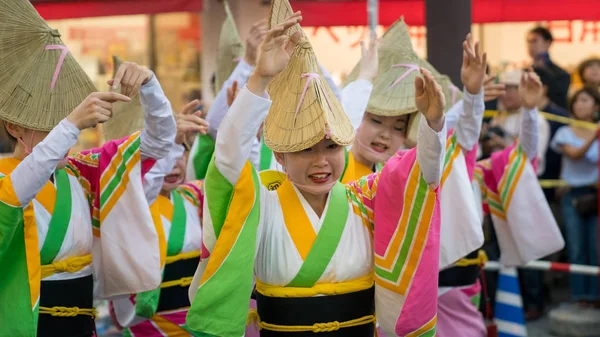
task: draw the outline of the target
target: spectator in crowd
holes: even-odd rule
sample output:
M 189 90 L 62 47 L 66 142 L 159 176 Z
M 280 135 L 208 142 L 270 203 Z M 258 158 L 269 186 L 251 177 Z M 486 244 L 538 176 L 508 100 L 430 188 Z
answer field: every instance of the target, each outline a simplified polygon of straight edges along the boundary
M 505 137 L 506 145 L 511 145 L 516 141 L 519 134 L 519 130 L 521 125 L 521 118 L 522 114 L 521 109 L 522 105 L 519 93 L 519 88 L 522 72 L 521 70 L 514 70 L 500 74 L 500 82 L 504 84 L 506 92 L 499 100 L 499 114 L 493 118 L 489 125 L 492 127 L 499 127 L 505 132 Z M 543 116 L 538 115 L 538 133 L 539 137 L 538 146 L 538 163 L 537 170 L 538 176 L 544 172 L 545 164 L 545 156 L 548 145 L 550 132 L 550 127 L 548 122 Z
M 533 66 L 546 68 L 552 72 L 555 78 L 553 85 L 549 87 L 548 94 L 551 101 L 564 108 L 567 108 L 567 96 L 570 84 L 570 74 L 561 68 L 552 61 L 549 55 L 549 49 L 553 41 L 553 37 L 550 31 L 546 28 L 539 26 L 529 31 L 527 38 L 527 42 L 528 52 L 533 61 Z
M 555 82 L 555 76 L 546 67 L 534 67 L 533 69 L 540 78 L 543 85 L 544 94 L 538 105 L 538 110 L 555 115 L 565 117 L 569 117 L 569 112 L 553 102 L 548 95 L 550 86 Z M 559 179 L 561 167 L 561 155 L 549 146 L 545 155 L 545 169 L 540 178 L 543 179 Z M 557 130 L 565 124 L 554 121 L 549 121 L 550 131 L 549 139 L 553 138 Z M 552 204 L 555 199 L 555 188 L 543 189 L 549 203 Z
M 551 143 L 552 148 L 562 154 L 562 166 L 561 179 L 567 182 L 569 189 L 563 196 L 561 200 L 561 210 L 566 229 L 567 253 L 571 264 L 598 265 L 598 219 L 597 196 L 598 168 L 598 143 L 596 130 L 576 125 L 569 125 L 559 128 Z M 592 123 L 598 122 L 600 107 L 600 94 L 596 88 L 586 87 L 575 93 L 570 103 L 569 110 L 573 119 Z M 572 299 L 585 306 L 598 299 L 598 278 L 574 274 L 570 274 L 570 282 Z
M 581 80 L 584 86 L 588 86 L 598 88 L 600 88 L 600 58 L 590 58 L 585 60 L 579 65 L 578 69 L 578 73 Z

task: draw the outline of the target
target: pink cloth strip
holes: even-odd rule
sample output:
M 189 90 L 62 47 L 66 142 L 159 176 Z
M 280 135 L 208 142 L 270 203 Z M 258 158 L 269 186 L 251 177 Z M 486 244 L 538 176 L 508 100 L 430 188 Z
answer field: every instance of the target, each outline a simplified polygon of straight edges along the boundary
M 438 298 L 438 303 L 437 330 L 436 335 L 440 337 L 468 336 L 469 337 L 487 337 L 487 332 L 483 318 L 477 307 L 471 301 L 471 296 L 465 293 L 460 289 L 454 288 Z
M 32 153 L 33 147 L 28 146 L 23 140 L 22 137 L 19 137 L 18 140 L 23 146 L 26 153 L 28 155 Z M 30 142 L 30 144 L 33 144 L 34 139 L 35 135 L 35 131 L 32 131 Z
M 305 85 L 298 104 L 297 107 L 295 114 L 294 120 L 295 120 L 298 114 L 305 97 L 306 94 L 310 83 L 313 79 L 319 79 L 319 74 L 315 73 L 305 73 L 301 75 L 301 78 L 306 78 L 306 80 Z
M 63 64 L 65 58 L 68 52 L 68 48 L 66 46 L 60 45 L 47 45 L 45 49 L 46 50 L 54 50 L 58 49 L 62 51 L 58 61 L 57 64 L 53 77 L 51 84 L 51 90 L 53 90 L 55 86 L 57 80 L 58 74 L 59 74 Z
M 408 68 L 408 71 L 407 71 L 397 79 L 390 85 L 389 89 L 393 88 L 396 85 L 412 72 L 414 71 L 418 71 L 419 70 L 419 66 L 411 64 L 396 64 L 391 67 L 392 68 L 399 68 L 401 67 Z

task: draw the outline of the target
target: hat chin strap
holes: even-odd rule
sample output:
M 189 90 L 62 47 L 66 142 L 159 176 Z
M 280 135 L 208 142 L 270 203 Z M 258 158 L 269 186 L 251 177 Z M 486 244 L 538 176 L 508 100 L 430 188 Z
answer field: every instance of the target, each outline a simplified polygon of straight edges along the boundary
M 20 138 L 19 136 L 18 141 L 24 148 L 25 153 L 28 155 L 29 155 L 32 153 L 33 147 L 28 146 L 23 140 L 21 136 Z M 32 131 L 30 142 L 30 144 L 33 144 L 33 142 L 35 135 L 35 131 Z
M 390 155 L 386 153 L 382 153 L 375 151 L 369 146 L 363 143 L 358 137 L 355 138 L 356 145 L 358 145 L 359 149 L 368 153 L 371 158 L 375 160 L 375 164 L 380 163 L 384 163 L 388 161 L 393 155 Z

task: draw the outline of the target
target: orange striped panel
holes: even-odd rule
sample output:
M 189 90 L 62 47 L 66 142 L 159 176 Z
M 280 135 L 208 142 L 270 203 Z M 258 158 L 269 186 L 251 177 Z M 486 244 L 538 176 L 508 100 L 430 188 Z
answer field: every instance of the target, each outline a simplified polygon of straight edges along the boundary
M 296 249 L 304 261 L 308 255 L 317 236 L 311 223 L 297 194 L 289 180 L 286 180 L 277 191 L 282 210 L 286 228 L 293 241 Z

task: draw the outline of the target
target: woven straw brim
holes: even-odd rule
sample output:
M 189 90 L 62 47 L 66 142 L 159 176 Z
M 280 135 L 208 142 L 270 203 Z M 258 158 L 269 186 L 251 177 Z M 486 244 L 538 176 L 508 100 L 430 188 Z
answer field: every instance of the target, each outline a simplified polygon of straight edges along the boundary
M 418 111 L 416 107 L 414 98 L 415 94 L 414 87 L 415 78 L 420 74 L 419 70 L 400 65 L 406 65 L 419 66 L 419 59 L 413 50 L 407 26 L 401 16 L 384 34 L 380 43 L 379 52 L 379 71 L 373 83 L 373 90 L 367 108 L 367 112 L 381 116 L 400 116 L 414 113 Z M 356 80 L 360 72 L 360 61 L 351 72 L 346 80 L 345 85 Z M 400 82 L 395 83 L 397 79 L 407 74 Z
M 418 111 L 415 102 L 415 78 L 421 75 L 419 69 L 414 69 L 404 66 L 397 66 L 400 64 L 413 66 L 418 68 L 418 58 L 414 53 L 407 51 L 394 51 L 380 50 L 380 73 L 373 82 L 373 90 L 367 107 L 367 111 L 374 114 L 382 116 L 399 116 L 413 113 Z M 402 77 L 401 82 L 396 81 Z
M 303 40 L 295 48 L 289 64 L 285 70 L 274 78 L 269 86 L 268 90 L 273 102 L 264 124 L 264 136 L 266 145 L 273 151 L 282 153 L 297 152 L 315 145 L 327 136 L 336 143 L 343 146 L 350 145 L 354 139 L 354 129 L 338 100 L 322 74 L 313 50 L 307 41 Z M 296 115 L 296 111 L 308 79 L 301 76 L 308 73 L 316 73 L 319 77 L 310 81 L 304 99 Z
M 143 129 L 144 125 L 144 111 L 141 103 L 139 94 L 132 97 L 130 102 L 117 102 L 113 104 L 113 109 L 112 116 L 108 121 L 103 124 L 103 130 L 105 141 L 109 141 L 123 138 Z M 117 56 L 113 56 L 114 66 L 114 73 L 117 71 L 122 62 Z M 120 86 L 115 89 L 110 91 L 120 92 Z
M 226 17 L 221 29 L 219 41 L 217 61 L 217 70 L 215 76 L 215 83 L 217 92 L 219 92 L 225 82 L 233 72 L 238 63 L 240 58 L 244 56 L 245 49 L 239 34 L 234 20 L 228 5 L 226 1 L 224 3 Z
M 275 26 L 283 22 L 294 13 L 294 12 L 288 0 L 272 0 L 271 2 L 269 18 L 268 27 L 270 29 Z M 288 29 L 288 36 L 292 36 L 295 32 L 301 32 L 305 36 L 299 24 L 297 24 Z
M 39 15 L 28 0 L 0 0 L 0 119 L 16 124 L 27 129 L 39 131 L 50 131 L 82 102 L 88 95 L 96 90 L 92 82 L 71 54 L 67 52 L 54 82 L 53 78 L 63 50 L 67 50 L 60 38 L 58 31 L 51 29 Z

